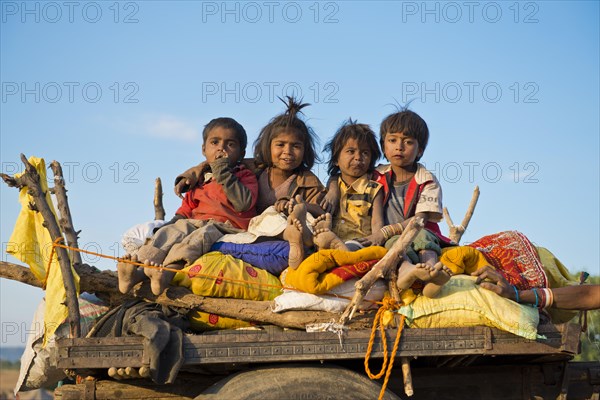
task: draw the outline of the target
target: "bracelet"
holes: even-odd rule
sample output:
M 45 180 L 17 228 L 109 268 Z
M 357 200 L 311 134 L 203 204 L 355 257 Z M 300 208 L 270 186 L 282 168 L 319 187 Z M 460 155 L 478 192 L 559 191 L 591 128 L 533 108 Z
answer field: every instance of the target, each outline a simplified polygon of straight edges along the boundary
M 389 228 L 389 226 L 385 226 L 380 229 L 380 230 L 386 241 L 387 240 L 391 237 L 391 232 Z
M 533 291 L 535 295 L 535 299 L 536 299 L 535 305 L 532 306 L 534 307 L 538 307 L 539 303 L 539 299 L 538 294 L 536 288 L 532 288 Z
M 520 303 L 520 300 L 518 291 L 516 286 L 515 285 L 511 285 L 514 290 L 516 298 L 515 302 Z
M 546 308 L 550 308 L 553 304 L 554 300 L 554 296 L 552 291 L 550 288 L 546 288 L 548 289 L 544 289 L 547 291 L 548 299 L 547 303 L 545 307 Z

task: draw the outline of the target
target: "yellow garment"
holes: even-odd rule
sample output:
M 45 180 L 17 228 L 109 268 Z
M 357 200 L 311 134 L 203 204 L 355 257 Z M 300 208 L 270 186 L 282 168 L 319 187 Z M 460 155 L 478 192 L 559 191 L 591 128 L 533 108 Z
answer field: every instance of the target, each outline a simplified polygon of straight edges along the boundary
M 337 218 L 336 216 L 332 230 L 343 241 L 368 236 L 372 233 L 371 229 L 372 211 L 374 200 L 377 194 L 382 188 L 382 184 L 370 179 L 371 174 L 367 173 L 359 178 L 350 185 L 347 185 L 341 178 L 338 178 L 338 186 L 340 193 L 340 205 Z
M 457 246 L 453 247 L 447 247 L 442 249 L 442 254 L 440 257 L 440 261 L 453 272 L 454 275 L 461 274 L 465 274 L 469 275 L 479 269 L 489 264 L 488 262 L 480 251 L 470 246 Z
M 579 283 L 578 279 L 571 275 L 566 267 L 548 250 L 542 247 L 536 247 L 538 255 L 548 278 L 548 284 L 550 288 L 554 288 L 574 285 L 578 285 Z M 553 308 L 547 309 L 554 323 L 563 323 L 567 322 L 579 314 L 579 311 L 567 310 L 561 310 Z
M 216 251 L 205 254 L 175 275 L 172 282 L 173 284 L 190 288 L 194 294 L 209 297 L 232 298 L 262 301 L 272 300 L 281 293 L 281 283 L 277 278 L 266 271 L 252 266 L 230 255 L 226 255 Z
M 399 313 L 405 315 L 410 327 L 423 328 L 441 328 L 478 326 L 483 325 L 497 328 L 530 339 L 535 340 L 537 336 L 537 326 L 539 322 L 538 309 L 528 306 L 522 305 L 498 295 L 475 284 L 475 277 L 463 275 L 458 275 L 453 277 L 443 286 L 439 295 L 435 298 L 420 296 L 411 304 L 400 308 Z
M 313 294 L 322 294 L 344 282 L 340 276 L 327 271 L 339 266 L 356 264 L 363 261 L 376 260 L 381 259 L 385 254 L 387 250 L 379 246 L 371 246 L 353 252 L 331 249 L 321 250 L 309 256 L 299 265 L 297 269 L 288 268 L 285 280 L 286 284 L 302 291 Z
M 44 346 L 48 338 L 67 317 L 68 311 L 65 305 L 66 293 L 61 271 L 56 254 L 52 258 L 49 274 L 46 270 L 51 252 L 53 241 L 48 230 L 43 225 L 44 220 L 41 213 L 31 210 L 28 205 L 33 202 L 33 197 L 27 193 L 28 188 L 24 187 L 20 190 L 19 199 L 22 207 L 7 247 L 7 253 L 29 265 L 32 272 L 39 281 L 46 284 L 46 301 L 44 321 Z M 40 185 L 50 209 L 56 218 L 56 213 L 48 190 L 45 161 L 36 157 L 30 157 L 29 161 L 36 169 L 40 178 Z M 79 277 L 73 269 L 72 271 L 78 296 L 79 292 Z M 23 173 L 14 176 L 19 178 Z

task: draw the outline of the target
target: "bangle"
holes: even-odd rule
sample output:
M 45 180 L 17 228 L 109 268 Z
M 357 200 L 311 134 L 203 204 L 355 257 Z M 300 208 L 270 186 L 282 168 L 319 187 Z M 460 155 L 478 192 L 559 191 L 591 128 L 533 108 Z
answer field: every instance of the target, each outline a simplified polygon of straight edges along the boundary
M 518 303 L 520 303 L 519 293 L 518 292 L 517 287 L 514 285 L 512 285 L 512 289 L 513 288 L 515 293 L 516 299 L 515 301 Z
M 532 288 L 533 291 L 535 295 L 535 299 L 536 299 L 535 305 L 532 306 L 534 307 L 538 307 L 539 303 L 539 299 L 538 294 L 536 288 Z
M 386 241 L 387 240 L 391 237 L 391 235 L 389 230 L 389 226 L 385 226 L 380 229 L 380 230 Z
M 550 308 L 553 304 L 554 300 L 554 296 L 552 291 L 550 288 L 546 288 L 548 289 L 544 289 L 547 291 L 548 299 L 547 303 L 545 308 Z

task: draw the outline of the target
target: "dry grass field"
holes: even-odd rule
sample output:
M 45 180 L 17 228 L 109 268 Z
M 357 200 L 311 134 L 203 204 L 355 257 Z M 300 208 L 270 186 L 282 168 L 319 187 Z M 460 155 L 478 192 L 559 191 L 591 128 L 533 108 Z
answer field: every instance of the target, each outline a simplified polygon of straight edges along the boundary
M 19 375 L 19 370 L 15 369 L 2 369 L 0 372 L 0 400 L 16 399 L 15 398 L 13 391 Z M 24 392 L 19 393 L 18 399 L 23 400 L 39 400 L 52 399 L 52 392 L 45 390 L 34 390 L 36 391 Z

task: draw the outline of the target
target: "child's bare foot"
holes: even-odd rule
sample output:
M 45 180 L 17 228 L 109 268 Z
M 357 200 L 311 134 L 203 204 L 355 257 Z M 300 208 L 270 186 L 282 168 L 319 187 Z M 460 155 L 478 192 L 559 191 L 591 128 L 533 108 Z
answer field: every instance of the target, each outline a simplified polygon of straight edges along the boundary
M 313 240 L 316 246 L 320 249 L 335 249 L 340 250 L 349 251 L 348 247 L 345 244 L 334 232 L 326 228 L 321 229 L 314 229 L 314 236 Z
M 142 281 L 145 277 L 144 271 L 143 271 L 136 265 L 125 262 L 117 262 L 118 281 L 119 291 L 124 294 L 128 293 L 135 284 Z M 122 260 L 129 261 L 138 262 L 137 256 L 127 254 L 122 257 Z
M 306 204 L 303 199 L 301 195 L 296 195 L 295 198 L 291 199 L 288 204 L 288 212 L 289 218 L 291 217 L 299 222 L 302 228 L 301 232 L 302 234 L 302 239 L 304 246 L 309 247 L 313 246 L 313 242 L 312 235 L 307 225 L 307 209 Z
M 168 286 L 172 280 L 175 274 L 175 272 L 157 268 L 145 268 L 144 274 L 150 278 L 151 286 L 152 293 L 157 296 L 161 294 Z M 176 263 L 168 265 L 167 268 L 179 270 L 184 267 L 183 261 L 182 263 Z M 152 261 L 146 260 L 144 263 L 152 267 L 161 267 L 161 265 Z
M 440 262 L 438 262 L 434 268 L 438 272 L 435 277 L 432 277 L 431 281 L 427 282 L 423 289 L 423 295 L 427 297 L 432 298 L 436 296 L 440 291 L 443 285 L 445 285 L 450 279 L 453 274 L 451 270 Z
M 287 225 L 283 233 L 283 239 L 289 242 L 290 247 L 288 259 L 288 265 L 294 269 L 297 268 L 304 259 L 303 230 L 304 229 L 300 221 L 290 215 L 287 220 Z
M 319 216 L 314 220 L 312 225 L 314 230 L 331 230 L 332 226 L 332 217 L 330 213 L 326 213 Z
M 429 282 L 437 278 L 440 273 L 440 271 L 426 263 L 421 263 L 413 264 L 408 261 L 403 261 L 399 269 L 397 283 L 398 289 L 408 289 L 418 279 L 419 279 L 425 282 Z

